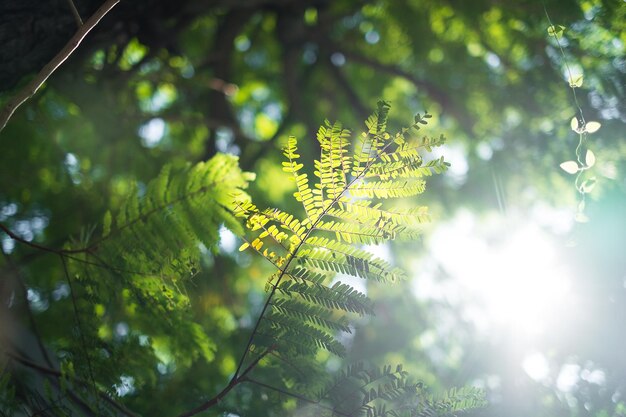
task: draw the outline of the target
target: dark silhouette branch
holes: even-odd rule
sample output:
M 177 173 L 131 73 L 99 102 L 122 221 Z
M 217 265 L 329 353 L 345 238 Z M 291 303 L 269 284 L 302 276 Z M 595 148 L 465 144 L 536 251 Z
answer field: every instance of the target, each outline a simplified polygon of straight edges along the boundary
M 68 375 L 50 367 L 40 365 L 28 358 L 22 356 L 10 351 L 4 351 L 5 355 L 21 365 L 34 370 L 40 373 L 58 378 L 67 378 Z M 122 405 L 118 403 L 104 393 L 98 391 L 98 396 L 120 412 L 129 417 L 137 417 L 137 415 Z M 86 381 L 74 376 L 71 380 L 82 385 L 89 386 L 89 382 Z M 82 403 L 85 407 L 86 404 Z
M 349 81 L 338 66 L 334 65 L 328 58 L 326 61 L 326 66 L 338 85 L 343 91 L 351 106 L 358 115 L 361 120 L 365 120 L 369 117 L 369 112 L 359 97 L 355 90 L 351 86 Z
M 440 104 L 442 108 L 450 112 L 464 130 L 470 134 L 472 131 L 472 123 L 471 118 L 467 112 L 453 102 L 452 98 L 445 92 L 433 84 L 421 79 L 397 66 L 390 64 L 383 63 L 354 51 L 349 50 L 327 39 L 330 46 L 336 51 L 341 53 L 349 60 L 369 67 L 375 70 L 385 73 L 403 78 L 410 82 L 419 90 L 423 90 L 427 96 Z
M 23 244 L 42 251 L 57 254 L 69 253 L 66 251 L 52 248 L 35 243 L 22 238 L 9 229 L 6 225 L 0 224 L 0 230 L 7 234 L 9 238 Z
M 234 388 L 239 384 L 245 381 L 247 376 L 266 355 L 270 353 L 273 349 L 268 349 L 256 358 L 239 376 L 235 372 L 235 374 L 226 387 L 215 396 L 202 404 L 192 409 L 177 416 L 178 417 L 191 417 L 216 405 Z
M 116 229 L 112 230 L 109 234 L 98 239 L 89 245 L 81 248 L 73 249 L 57 249 L 31 242 L 22 238 L 9 229 L 8 227 L 0 223 L 0 230 L 4 231 L 11 239 L 41 251 L 63 256 L 84 253 L 92 253 L 97 250 L 99 244 L 126 229 L 140 222 L 144 221 L 149 217 L 161 211 L 170 206 L 202 194 L 206 192 L 212 188 L 214 184 L 212 183 L 199 188 L 198 190 L 185 194 L 162 205 L 153 208 L 124 224 Z
M 114 6 L 118 4 L 121 0 L 107 0 L 79 29 L 60 52 L 47 64 L 41 70 L 34 79 L 21 90 L 7 104 L 0 114 L 0 132 L 2 131 L 18 107 L 34 95 L 55 70 L 66 61 L 69 57 L 78 47 L 87 35 Z
M 287 396 L 292 397 L 307 403 L 312 404 L 322 409 L 330 411 L 336 415 L 347 417 L 353 417 L 353 414 L 347 414 L 340 411 L 332 407 L 323 404 L 318 400 L 314 400 L 300 394 L 291 392 L 281 388 L 273 386 L 269 384 L 248 377 L 243 380 L 243 382 L 247 382 L 266 388 Z
M 78 28 L 80 29 L 83 24 L 82 18 L 81 17 L 73 1 L 74 0 L 67 0 L 68 5 L 71 11 L 76 22 Z
M 94 395 L 97 397 L 97 391 L 95 379 L 87 346 L 85 336 L 83 330 L 83 326 L 81 325 L 80 316 L 77 304 L 75 290 L 71 280 L 66 261 L 62 255 L 59 255 L 67 282 L 70 289 L 70 295 L 77 328 L 83 349 L 91 383 L 91 387 Z

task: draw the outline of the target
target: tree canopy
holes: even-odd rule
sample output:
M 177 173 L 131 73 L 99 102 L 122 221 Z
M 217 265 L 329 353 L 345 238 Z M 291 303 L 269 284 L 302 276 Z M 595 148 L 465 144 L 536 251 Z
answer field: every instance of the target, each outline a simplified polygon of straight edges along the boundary
M 382 131 L 394 134 L 428 112 L 427 130 L 412 133 L 430 149 L 443 134 L 447 145 L 433 148 L 432 165 L 407 151 L 367 167 L 381 182 L 352 190 L 356 199 L 407 197 L 385 215 L 374 203 L 342 202 L 330 214 L 356 223 L 371 238 L 351 240 L 347 236 L 358 231 L 327 219 L 317 226 L 337 234 L 319 250 L 310 247 L 300 268 L 331 270 L 362 278 L 343 281 L 363 303 L 349 322 L 311 301 L 286 297 L 308 282 L 301 274 L 280 284 L 283 297 L 271 305 L 277 320 L 266 326 L 294 341 L 304 338 L 303 322 L 320 351 L 295 351 L 261 363 L 249 377 L 258 382 L 239 385 L 206 411 L 206 415 L 251 416 L 322 413 L 304 400 L 285 392 L 302 392 L 297 373 L 316 375 L 318 395 L 333 376 L 348 381 L 371 364 L 369 378 L 384 376 L 395 384 L 427 384 L 432 401 L 473 395 L 472 386 L 486 390 L 488 405 L 471 415 L 625 416 L 622 318 L 626 309 L 625 277 L 626 147 L 623 136 L 626 113 L 626 3 L 606 0 L 484 1 L 297 1 L 279 0 L 162 2 L 151 0 L 122 0 L 102 19 L 33 97 L 20 106 L 0 133 L 1 345 L 0 411 L 20 415 L 183 415 L 218 395 L 240 371 L 248 349 L 275 349 L 273 342 L 248 344 L 258 318 L 264 314 L 267 281 L 280 254 L 238 252 L 246 237 L 240 215 L 257 234 L 269 215 L 279 227 L 262 231 L 289 253 L 305 218 L 313 225 L 317 209 L 328 209 L 316 195 L 333 200 L 359 169 L 340 176 L 341 157 L 359 141 L 337 142 L 343 131 L 376 133 L 371 116 L 379 101 L 393 105 Z M 5 106 L 66 44 L 80 27 L 71 5 L 84 23 L 103 3 L 99 0 L 5 1 L 0 6 L 0 105 Z M 382 243 L 425 215 L 426 205 L 433 219 L 416 242 Z M 394 188 L 396 170 L 447 171 L 420 182 L 423 171 Z M 389 286 L 360 279 L 393 275 L 407 270 L 408 280 Z M 473 297 L 470 286 L 482 278 L 497 301 Z M 565 282 L 549 280 L 563 272 L 541 262 L 554 253 L 567 270 Z M 296 374 L 284 377 L 281 392 L 267 387 L 286 370 Z M 320 187 L 301 188 L 305 172 L 309 181 L 320 179 Z M 521 237 L 546 235 L 551 247 Z M 344 252 L 336 269 L 328 252 Z M 515 305 L 523 313 L 513 319 L 507 314 Z M 65 389 L 63 401 L 46 394 Z M 315 291 L 335 288 L 331 278 Z

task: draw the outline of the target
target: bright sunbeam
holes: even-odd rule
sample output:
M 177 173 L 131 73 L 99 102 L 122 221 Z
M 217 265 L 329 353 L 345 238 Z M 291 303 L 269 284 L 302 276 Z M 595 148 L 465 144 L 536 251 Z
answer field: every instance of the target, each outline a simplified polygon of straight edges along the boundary
M 480 223 L 470 212 L 460 212 L 451 223 L 438 227 L 429 240 L 432 273 L 419 276 L 416 281 L 416 295 L 444 299 L 455 305 L 463 305 L 465 317 L 484 330 L 497 326 L 507 328 L 516 334 L 535 335 L 545 332 L 551 322 L 562 316 L 560 312 L 565 307 L 570 291 L 570 279 L 569 272 L 558 256 L 557 244 L 550 235 L 530 219 L 516 220 L 499 217 Z M 453 279 L 436 281 L 437 267 Z

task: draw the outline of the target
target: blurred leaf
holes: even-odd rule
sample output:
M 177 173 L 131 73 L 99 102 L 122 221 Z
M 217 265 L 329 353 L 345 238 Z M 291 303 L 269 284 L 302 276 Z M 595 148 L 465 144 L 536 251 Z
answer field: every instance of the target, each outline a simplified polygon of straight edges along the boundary
M 578 212 L 575 217 L 575 221 L 579 223 L 586 223 L 589 221 L 589 217 L 585 214 L 581 212 Z
M 571 76 L 569 79 L 569 83 L 570 87 L 574 88 L 578 88 L 582 86 L 583 82 L 583 75 L 581 74 L 577 76 Z
M 592 121 L 586 123 L 584 131 L 587 133 L 594 133 L 599 130 L 599 129 L 601 126 L 600 122 Z
M 586 153 L 585 160 L 587 167 L 592 167 L 595 165 L 596 159 L 594 153 L 590 150 L 588 149 Z
M 584 181 L 582 185 L 581 184 L 581 189 L 584 193 L 588 193 L 592 191 L 594 188 L 597 182 L 595 176 Z
M 553 26 L 555 25 L 550 25 L 547 30 L 548 34 L 553 37 L 558 37 L 562 35 L 565 29 L 565 27 L 561 25 Z
M 574 161 L 568 161 L 561 163 L 560 166 L 563 170 L 570 174 L 574 174 L 578 172 L 579 168 L 578 164 Z

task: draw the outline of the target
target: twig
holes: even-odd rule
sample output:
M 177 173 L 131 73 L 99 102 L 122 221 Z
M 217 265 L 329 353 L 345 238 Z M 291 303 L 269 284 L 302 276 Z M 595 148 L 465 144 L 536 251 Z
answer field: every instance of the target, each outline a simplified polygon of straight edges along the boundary
M 470 134 L 472 131 L 472 119 L 466 112 L 454 103 L 451 97 L 435 85 L 419 78 L 413 74 L 395 65 L 384 63 L 363 55 L 355 51 L 347 49 L 338 44 L 328 40 L 328 47 L 343 54 L 347 59 L 381 72 L 403 78 L 410 82 L 419 90 L 423 90 L 428 97 L 441 104 L 442 108 L 447 109 L 456 119 L 462 128 Z
M 368 117 L 369 113 L 358 95 L 348 80 L 342 72 L 340 68 L 332 63 L 329 55 L 328 59 L 325 59 L 326 66 L 340 88 L 342 89 L 352 108 L 357 112 L 360 119 L 365 121 Z
M 69 6 L 79 29 L 83 26 L 83 22 L 81 17 L 73 1 L 74 0 L 67 0 Z
M 239 376 L 235 374 L 226 387 L 215 396 L 191 410 L 179 415 L 178 417 L 191 417 L 214 406 L 220 402 L 222 398 L 226 396 L 230 391 L 240 383 L 245 381 L 247 376 L 266 355 L 270 353 L 273 349 L 268 349 L 256 358 Z
M 60 254 L 69 253 L 64 250 L 60 249 L 56 249 L 41 245 L 32 242 L 22 238 L 15 233 L 10 230 L 6 225 L 0 224 L 0 229 L 5 233 L 12 239 L 16 241 L 31 247 L 42 251 L 56 254 Z
M 245 377 L 242 382 L 248 382 L 277 392 L 281 394 L 295 398 L 307 403 L 312 404 L 320 408 L 331 412 L 336 415 L 348 417 L 351 417 L 355 414 L 347 414 L 340 411 L 332 407 L 327 406 L 323 404 L 318 400 L 314 400 L 300 394 L 296 393 L 290 392 L 281 388 L 273 386 L 251 378 L 249 377 Z
M 55 70 L 74 52 L 87 35 L 114 6 L 118 4 L 121 0 L 107 0 L 79 29 L 60 52 L 47 64 L 43 68 L 32 81 L 21 90 L 9 101 L 0 114 L 0 133 L 4 128 L 18 107 L 34 95 Z
M 66 378 L 69 376 L 58 370 L 40 365 L 28 358 L 10 351 L 5 351 L 6 356 L 24 366 L 46 375 L 50 375 L 59 378 Z M 137 417 L 137 415 L 102 392 L 98 392 L 98 396 L 125 415 L 129 417 Z M 75 376 L 70 377 L 75 382 L 89 387 L 90 383 Z
M 87 346 L 85 336 L 82 327 L 76 299 L 76 295 L 68 269 L 66 261 L 63 255 L 59 255 L 63 268 L 64 273 L 70 290 L 70 295 L 76 323 L 87 366 L 92 385 L 93 394 L 97 397 L 97 391 L 96 384 Z

